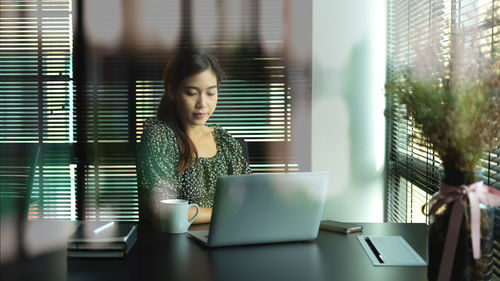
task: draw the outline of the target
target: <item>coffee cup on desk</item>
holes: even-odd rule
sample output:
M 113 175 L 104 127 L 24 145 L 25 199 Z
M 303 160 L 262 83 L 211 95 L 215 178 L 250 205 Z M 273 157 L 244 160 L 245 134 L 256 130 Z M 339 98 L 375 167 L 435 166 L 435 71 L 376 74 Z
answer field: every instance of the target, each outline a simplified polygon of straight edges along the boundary
M 199 206 L 196 204 L 189 204 L 187 200 L 179 199 L 165 199 L 160 201 L 160 210 L 161 228 L 162 232 L 167 233 L 171 233 L 175 234 L 180 233 L 185 233 L 196 218 L 199 213 Z M 191 206 L 196 207 L 196 212 L 192 219 L 188 221 L 188 211 Z

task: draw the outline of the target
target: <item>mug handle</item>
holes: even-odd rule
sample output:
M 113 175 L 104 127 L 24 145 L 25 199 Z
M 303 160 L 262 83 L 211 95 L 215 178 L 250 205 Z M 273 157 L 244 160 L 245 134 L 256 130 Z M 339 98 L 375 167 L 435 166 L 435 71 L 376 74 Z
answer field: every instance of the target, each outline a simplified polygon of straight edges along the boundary
M 200 210 L 198 205 L 193 203 L 188 205 L 188 209 L 192 206 L 196 207 L 196 212 L 192 219 L 188 221 L 188 226 L 186 227 L 189 227 L 194 221 L 198 215 Z

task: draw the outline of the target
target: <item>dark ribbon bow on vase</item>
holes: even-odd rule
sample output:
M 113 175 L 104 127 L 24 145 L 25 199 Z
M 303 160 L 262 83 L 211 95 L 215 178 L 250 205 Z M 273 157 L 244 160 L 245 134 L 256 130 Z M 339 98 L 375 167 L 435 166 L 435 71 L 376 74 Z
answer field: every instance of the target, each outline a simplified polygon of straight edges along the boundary
M 465 209 L 465 200 L 467 195 L 470 205 L 470 212 L 471 234 L 473 256 L 475 260 L 481 258 L 480 239 L 480 202 L 491 207 L 496 207 L 500 206 L 500 191 L 488 186 L 484 185 L 482 180 L 470 185 L 452 186 L 442 182 L 439 194 L 430 202 L 431 206 L 428 216 L 435 214 L 440 207 L 446 204 L 453 203 L 452 209 L 448 225 L 448 229 L 446 234 L 446 238 L 439 269 L 438 281 L 449 280 L 451 275 L 453 263 L 448 261 L 453 260 L 459 235 L 459 231 L 464 213 Z M 426 205 L 421 208 L 424 210 Z

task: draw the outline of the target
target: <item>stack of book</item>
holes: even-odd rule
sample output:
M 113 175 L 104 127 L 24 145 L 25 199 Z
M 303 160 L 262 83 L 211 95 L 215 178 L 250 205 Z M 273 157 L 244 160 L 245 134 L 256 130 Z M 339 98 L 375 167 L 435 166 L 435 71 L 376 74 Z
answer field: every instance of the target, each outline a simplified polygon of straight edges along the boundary
M 67 248 L 67 257 L 90 258 L 116 258 L 125 257 L 132 248 L 137 239 L 137 223 L 119 222 L 97 222 L 85 221 L 77 228 L 76 232 L 69 237 Z

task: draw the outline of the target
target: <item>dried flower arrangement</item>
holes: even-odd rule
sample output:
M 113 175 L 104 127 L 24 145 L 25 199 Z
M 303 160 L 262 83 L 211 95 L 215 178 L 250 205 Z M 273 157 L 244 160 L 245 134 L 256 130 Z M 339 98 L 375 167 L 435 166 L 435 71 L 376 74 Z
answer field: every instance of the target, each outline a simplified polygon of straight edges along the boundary
M 491 150 L 500 144 L 500 63 L 494 51 L 490 54 L 482 54 L 480 47 L 464 49 L 464 41 L 456 39 L 451 43 L 448 60 L 442 50 L 442 46 L 432 46 L 417 53 L 415 67 L 400 72 L 388 86 L 389 90 L 397 97 L 400 103 L 406 105 L 408 114 L 421 129 L 422 133 L 428 140 L 442 161 L 446 171 L 475 171 L 483 152 Z
M 483 48 L 474 39 L 479 31 L 470 29 L 464 32 L 460 31 L 454 33 L 448 46 L 443 46 L 440 35 L 435 41 L 421 49 L 417 49 L 413 67 L 397 73 L 392 81 L 387 85 L 389 94 L 394 94 L 400 103 L 406 105 L 408 118 L 413 120 L 421 130 L 421 134 L 426 138 L 443 163 L 445 175 L 443 182 L 452 187 L 459 187 L 464 184 L 469 185 L 477 181 L 476 172 L 483 152 L 490 151 L 500 144 L 500 58 L 497 48 Z M 481 257 L 472 260 L 471 234 L 471 225 L 465 218 L 470 215 L 462 216 L 454 223 L 460 225 L 451 232 L 456 233 L 458 240 L 455 256 L 447 257 L 442 256 L 445 251 L 449 222 L 452 216 L 451 204 L 444 203 L 434 214 L 429 231 L 429 255 L 428 278 L 434 281 L 441 272 L 443 267 L 452 280 L 479 280 L 488 279 L 492 248 L 492 209 L 482 209 L 479 222 L 482 252 Z M 462 188 L 454 190 L 457 199 L 463 197 Z M 464 209 L 467 213 L 469 203 L 465 203 Z M 461 204 L 465 201 L 457 200 Z M 430 203 L 435 203 L 442 198 Z

